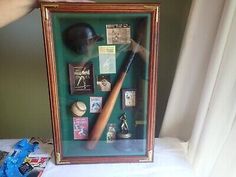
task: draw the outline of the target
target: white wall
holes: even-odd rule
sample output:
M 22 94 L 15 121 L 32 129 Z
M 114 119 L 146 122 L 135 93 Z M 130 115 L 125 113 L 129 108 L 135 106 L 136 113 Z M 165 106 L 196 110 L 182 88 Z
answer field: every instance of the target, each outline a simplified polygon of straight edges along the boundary
M 48 99 L 47 80 L 45 63 L 41 22 L 40 14 L 40 10 L 36 10 L 23 18 L 5 27 L 0 29 L 0 105 L 0 138 L 20 137 L 31 136 L 51 136 L 49 105 Z

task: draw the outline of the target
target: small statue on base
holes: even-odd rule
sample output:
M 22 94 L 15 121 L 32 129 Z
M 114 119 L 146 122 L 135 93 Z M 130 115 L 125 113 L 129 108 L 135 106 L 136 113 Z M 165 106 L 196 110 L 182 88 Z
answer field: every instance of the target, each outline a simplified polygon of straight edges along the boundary
M 120 121 L 120 131 L 117 135 L 118 139 L 115 144 L 117 149 L 121 151 L 132 151 L 133 147 L 131 137 L 131 133 L 129 131 L 129 127 L 127 121 L 127 117 L 125 113 L 124 113 L 119 117 Z
M 129 130 L 127 122 L 127 117 L 125 113 L 121 115 L 123 116 L 120 117 L 121 125 L 121 132 L 122 134 L 126 134 L 130 131 Z
M 127 139 L 131 137 L 131 133 L 129 133 L 129 129 L 127 121 L 127 117 L 125 113 L 124 113 L 119 117 L 121 118 L 119 118 L 121 122 L 120 126 L 120 130 L 121 130 L 119 134 L 118 135 L 119 138 L 122 139 Z

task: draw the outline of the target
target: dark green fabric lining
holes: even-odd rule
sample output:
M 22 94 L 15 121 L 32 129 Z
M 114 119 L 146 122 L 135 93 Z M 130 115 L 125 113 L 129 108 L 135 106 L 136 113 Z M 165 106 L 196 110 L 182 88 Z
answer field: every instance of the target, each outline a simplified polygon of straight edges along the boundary
M 89 100 L 90 96 L 99 96 L 103 97 L 103 105 L 105 102 L 110 92 L 100 92 L 96 84 L 96 79 L 99 74 L 99 60 L 97 55 L 91 58 L 88 58 L 84 55 L 78 55 L 69 49 L 64 45 L 62 37 L 63 31 L 71 25 L 80 22 L 85 22 L 90 24 L 95 29 L 96 33 L 105 39 L 94 46 L 95 53 L 97 54 L 97 49 L 99 45 L 106 45 L 106 24 L 129 24 L 131 27 L 131 37 L 135 39 L 137 31 L 137 22 L 144 19 L 147 21 L 147 31 L 145 35 L 147 39 L 149 39 L 150 33 L 150 14 L 77 14 L 53 13 L 52 20 L 56 59 L 56 67 L 58 86 L 58 91 L 60 110 L 61 133 L 62 137 L 62 146 L 64 150 L 64 156 L 73 156 L 79 150 L 73 151 L 75 145 L 81 146 L 85 142 L 83 141 L 73 140 L 73 124 L 72 115 L 70 111 L 70 106 L 77 100 L 83 101 L 87 106 L 87 112 L 83 117 L 89 117 L 89 127 L 90 131 L 96 120 L 98 114 L 90 113 L 89 110 Z M 135 108 L 122 110 L 121 92 L 117 100 L 111 116 L 108 123 L 115 123 L 117 126 L 117 132 L 119 132 L 119 118 L 124 111 L 127 114 L 128 122 L 132 135 L 132 139 L 146 139 L 146 127 L 137 131 L 135 128 L 135 120 L 146 120 L 147 108 L 148 71 L 148 60 L 144 61 L 137 54 L 127 75 L 122 88 L 131 88 L 137 90 L 137 105 Z M 75 95 L 70 94 L 69 87 L 69 77 L 68 64 L 73 63 L 80 63 L 85 61 L 87 60 L 93 63 L 94 75 L 94 86 L 95 90 L 93 94 Z M 110 150 L 110 146 L 103 145 L 100 147 L 105 147 L 98 155 L 96 151 L 88 152 L 81 147 L 78 156 L 84 156 L 91 155 L 89 156 L 120 155 L 144 155 L 145 151 L 130 153 Z M 120 52 L 120 48 L 125 47 L 121 45 L 116 45 L 116 52 L 117 56 L 116 60 L 117 74 L 110 74 L 113 87 L 114 85 L 123 62 L 130 56 L 129 52 L 125 51 Z M 101 138 L 101 142 L 106 140 L 106 132 L 105 130 Z M 149 43 L 146 41 L 146 48 L 149 52 Z M 140 132 L 138 136 L 136 136 L 136 132 Z

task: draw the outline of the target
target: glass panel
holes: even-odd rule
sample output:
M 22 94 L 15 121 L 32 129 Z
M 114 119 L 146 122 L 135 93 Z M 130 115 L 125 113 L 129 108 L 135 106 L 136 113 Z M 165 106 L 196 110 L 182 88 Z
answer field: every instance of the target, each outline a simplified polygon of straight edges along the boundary
M 104 156 L 138 156 L 145 155 L 147 151 L 146 147 L 147 131 L 147 103 L 149 72 L 148 74 L 150 44 L 150 40 L 151 20 L 151 16 L 147 13 L 134 13 L 130 14 L 104 13 L 89 14 L 83 13 L 52 13 L 52 21 L 54 41 L 55 48 L 58 91 L 60 114 L 60 125 L 62 144 L 63 157 Z M 98 142 L 95 147 L 88 150 L 88 139 L 95 124 L 121 74 L 126 71 L 128 70 L 112 111 L 107 124 Z M 132 60 L 129 68 L 127 68 L 128 62 Z

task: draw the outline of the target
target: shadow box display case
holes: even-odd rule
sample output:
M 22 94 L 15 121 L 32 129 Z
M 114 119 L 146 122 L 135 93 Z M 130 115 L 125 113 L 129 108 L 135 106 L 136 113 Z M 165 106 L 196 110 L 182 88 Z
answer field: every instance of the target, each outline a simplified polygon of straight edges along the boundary
M 157 86 L 158 30 L 159 22 L 158 17 L 160 4 L 141 1 L 134 3 L 122 3 L 118 2 L 45 2 L 41 3 L 42 18 L 49 88 L 49 93 L 56 164 L 97 163 L 134 162 L 153 162 L 153 152 L 155 121 Z

